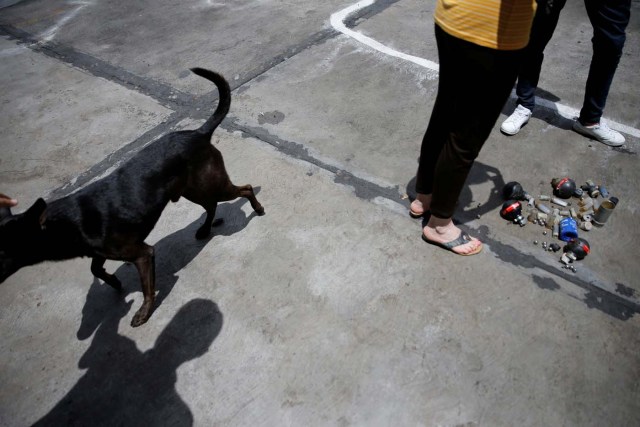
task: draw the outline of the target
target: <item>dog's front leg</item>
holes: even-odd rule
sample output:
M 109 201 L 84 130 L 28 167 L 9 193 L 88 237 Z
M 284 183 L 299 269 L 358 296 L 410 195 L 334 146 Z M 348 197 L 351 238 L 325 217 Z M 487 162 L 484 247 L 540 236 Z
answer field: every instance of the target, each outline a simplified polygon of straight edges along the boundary
M 131 326 L 136 327 L 142 325 L 148 320 L 152 313 L 155 299 L 155 265 L 154 248 L 145 244 L 141 248 L 140 255 L 133 261 L 138 270 L 141 282 L 144 299 L 142 306 L 135 314 L 131 322 Z
M 107 273 L 103 267 L 106 260 L 104 257 L 95 256 L 97 257 L 93 257 L 91 265 L 91 271 L 93 275 L 118 291 L 122 291 L 122 285 L 118 278 L 114 275 Z

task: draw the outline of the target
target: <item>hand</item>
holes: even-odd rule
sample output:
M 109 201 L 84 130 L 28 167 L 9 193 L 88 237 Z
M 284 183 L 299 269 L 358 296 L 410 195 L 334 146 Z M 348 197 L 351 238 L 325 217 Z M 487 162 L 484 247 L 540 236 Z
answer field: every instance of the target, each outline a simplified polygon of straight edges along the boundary
M 3 207 L 12 207 L 17 205 L 18 204 L 17 200 L 11 198 L 1 193 L 0 194 L 0 208 Z

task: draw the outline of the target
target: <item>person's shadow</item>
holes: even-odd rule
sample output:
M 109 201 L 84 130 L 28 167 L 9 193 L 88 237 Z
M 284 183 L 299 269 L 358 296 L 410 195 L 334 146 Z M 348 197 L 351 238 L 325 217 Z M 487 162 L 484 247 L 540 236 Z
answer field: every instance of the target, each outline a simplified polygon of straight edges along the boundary
M 215 303 L 202 299 L 195 299 L 184 305 L 159 336 L 153 348 L 143 353 L 138 350 L 134 341 L 118 334 L 117 329 L 121 318 L 129 312 L 131 302 L 117 306 L 109 314 L 98 329 L 90 347 L 80 360 L 79 367 L 88 370 L 85 374 L 61 401 L 46 415 L 36 422 L 35 426 L 151 426 L 161 425 L 188 426 L 193 425 L 193 417 L 187 405 L 182 401 L 175 388 L 178 367 L 182 364 L 205 354 L 222 328 L 223 318 Z
M 120 293 L 95 278 L 88 292 L 77 337 L 82 341 L 95 335 L 89 348 L 79 361 L 79 368 L 88 370 L 85 374 L 64 398 L 46 415 L 36 422 L 36 426 L 140 426 L 164 425 L 189 426 L 193 424 L 193 417 L 187 405 L 183 402 L 175 389 L 176 371 L 181 364 L 204 355 L 222 328 L 223 316 L 214 302 L 197 298 L 183 306 L 158 338 L 153 348 L 143 353 L 138 350 L 134 341 L 117 333 L 122 317 L 129 315 L 133 301 L 126 302 L 125 297 L 131 293 L 141 290 L 138 273 L 134 266 L 124 263 L 115 273 L 124 285 Z M 256 214 L 252 211 L 248 216 L 240 209 L 247 200 L 239 199 L 235 202 L 218 205 L 217 217 L 225 220 L 214 228 L 209 239 L 197 240 L 194 235 L 204 220 L 204 214 L 185 228 L 166 236 L 154 245 L 156 256 L 156 309 L 164 300 L 176 285 L 178 272 L 191 262 L 211 240 L 219 236 L 228 236 L 244 229 Z M 153 314 L 148 322 L 153 322 Z

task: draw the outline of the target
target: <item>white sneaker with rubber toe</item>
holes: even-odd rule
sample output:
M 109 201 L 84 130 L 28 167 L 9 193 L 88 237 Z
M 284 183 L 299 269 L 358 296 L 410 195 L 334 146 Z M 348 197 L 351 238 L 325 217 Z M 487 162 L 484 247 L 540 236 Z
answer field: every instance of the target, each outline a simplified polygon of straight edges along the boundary
M 624 136 L 618 132 L 608 127 L 605 122 L 601 120 L 600 123 L 589 126 L 582 125 L 579 120 L 575 120 L 573 126 L 573 130 L 583 135 L 603 143 L 609 146 L 616 147 L 622 146 L 625 142 Z
M 520 130 L 529 120 L 532 114 L 532 111 L 522 105 L 518 105 L 514 112 L 503 122 L 500 128 L 502 132 L 508 135 L 513 135 L 517 134 Z

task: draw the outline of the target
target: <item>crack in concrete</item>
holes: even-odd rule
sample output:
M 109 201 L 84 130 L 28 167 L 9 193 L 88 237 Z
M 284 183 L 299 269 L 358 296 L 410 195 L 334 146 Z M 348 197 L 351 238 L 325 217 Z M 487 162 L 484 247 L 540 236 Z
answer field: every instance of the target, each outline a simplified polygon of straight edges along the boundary
M 309 149 L 302 144 L 285 140 L 277 136 L 270 133 L 264 128 L 238 124 L 238 119 L 233 117 L 228 116 L 222 124 L 222 128 L 229 131 L 239 131 L 246 137 L 252 137 L 273 146 L 276 150 L 288 156 L 314 165 L 335 175 L 334 182 L 338 184 L 346 185 L 352 187 L 357 197 L 366 200 L 372 200 L 378 197 L 386 198 L 395 202 L 399 202 L 401 194 L 399 186 L 393 187 L 383 187 L 357 176 L 350 172 L 322 161 L 316 158 L 309 153 Z

